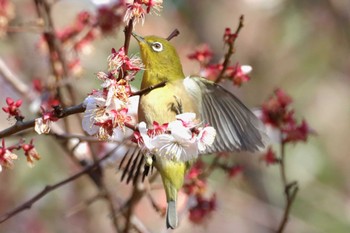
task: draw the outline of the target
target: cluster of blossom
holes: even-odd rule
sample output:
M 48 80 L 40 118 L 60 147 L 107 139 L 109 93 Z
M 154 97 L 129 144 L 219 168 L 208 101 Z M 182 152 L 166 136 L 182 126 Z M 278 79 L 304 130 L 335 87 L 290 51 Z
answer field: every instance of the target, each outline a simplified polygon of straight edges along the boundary
M 242 165 L 236 163 L 233 158 L 231 153 L 227 152 L 220 152 L 216 154 L 216 160 L 212 166 L 215 165 L 215 168 L 221 169 L 223 171 L 227 174 L 228 178 L 234 178 L 236 177 L 244 171 L 242 170 L 244 170 Z
M 57 31 L 56 34 L 58 38 L 64 46 L 71 46 L 74 50 L 78 52 L 86 50 L 87 45 L 96 38 L 98 32 L 94 26 L 95 22 L 94 21 L 94 16 L 90 13 L 86 11 L 81 11 L 83 12 L 78 13 L 76 17 L 74 22 L 70 25 L 62 29 Z
M 229 178 L 232 178 L 237 176 L 243 172 L 243 168 L 242 165 L 237 164 L 233 164 L 235 165 L 228 166 L 223 169 L 226 170 L 227 173 Z
M 7 29 L 9 21 L 13 19 L 15 15 L 14 8 L 14 4 L 9 0 L 0 0 L 0 37 L 1 37 L 6 34 Z
M 229 28 L 225 28 L 225 31 L 223 37 L 224 43 L 228 45 L 233 45 L 238 36 L 236 33 L 232 33 L 231 29 Z
M 102 140 L 105 140 L 113 138 L 116 129 L 120 129 L 124 130 L 125 124 L 128 124 L 132 119 L 128 114 L 129 98 L 132 94 L 129 82 L 133 79 L 137 72 L 144 68 L 140 58 L 134 56 L 130 58 L 126 55 L 124 46 L 117 51 L 113 48 L 110 56 L 108 58 L 108 73 L 98 71 L 97 78 L 102 81 L 101 85 L 102 89 L 93 91 L 85 100 L 84 103 L 86 107 L 85 113 L 82 124 L 83 128 L 88 134 L 93 135 L 97 134 L 98 138 Z
M 163 2 L 163 0 L 133 0 L 132 3 L 127 3 L 127 10 L 124 19 L 125 22 L 129 22 L 132 18 L 134 24 L 140 21 L 142 22 L 142 25 L 144 23 L 146 14 L 147 14 L 151 13 L 151 9 L 153 9 L 153 12 L 156 14 L 161 11 Z
M 31 167 L 33 167 L 34 163 L 35 160 L 39 160 L 41 158 L 36 150 L 32 139 L 29 144 L 25 144 L 22 140 L 17 144 L 13 146 L 7 147 L 5 145 L 5 141 L 3 138 L 2 143 L 2 144 L 0 148 L 0 172 L 5 168 L 13 168 L 14 164 L 14 160 L 18 160 L 18 156 L 12 151 L 17 150 L 23 150 L 24 154 L 25 155 L 27 160 L 27 164 Z
M 29 144 L 25 144 L 22 139 L 14 146 L 6 147 L 4 138 L 2 141 L 2 145 L 0 148 L 0 173 L 3 168 L 12 168 L 14 165 L 14 161 L 19 157 L 12 152 L 15 150 L 23 150 L 25 155 L 27 159 L 28 165 L 32 167 L 35 159 L 39 161 L 40 157 L 35 148 L 32 139 Z M 22 100 L 20 99 L 16 101 L 7 96 L 6 101 L 7 106 L 2 108 L 3 111 L 8 114 L 8 118 L 14 118 L 18 121 L 21 121 L 25 118 L 21 114 L 20 107 L 22 104 Z
M 52 122 L 58 121 L 57 111 L 60 107 L 60 102 L 58 98 L 47 91 L 43 85 L 40 79 L 32 79 L 32 89 L 37 95 L 30 105 L 30 109 L 32 112 L 39 113 L 41 110 L 41 117 L 35 119 L 35 123 L 34 130 L 39 134 L 48 134 L 50 131 Z M 20 118 L 14 117 L 18 120 Z M 20 99 L 19 101 L 16 102 L 22 102 Z
M 71 45 L 77 52 L 81 51 L 101 34 L 109 34 L 115 32 L 122 24 L 122 18 L 125 12 L 126 8 L 126 4 L 123 0 L 121 1 L 117 1 L 109 5 L 103 5 L 97 9 L 97 13 L 86 12 L 88 11 L 83 11 L 77 14 L 76 18 L 72 25 L 67 26 L 67 27 L 57 31 L 57 35 L 61 42 L 65 45 Z
M 2 108 L 3 111 L 8 114 L 8 118 L 13 117 L 17 119 L 24 119 L 24 118 L 21 114 L 19 107 L 21 106 L 23 101 L 20 99 L 16 101 L 9 97 L 8 98 L 7 96 L 6 101 L 7 106 Z
M 38 134 L 47 133 L 50 131 L 50 126 L 52 121 L 57 121 L 58 119 L 55 115 L 54 111 L 49 112 L 45 112 L 44 107 L 41 107 L 42 113 L 43 113 L 41 118 L 39 118 L 35 119 L 35 130 Z M 3 111 L 8 114 L 8 118 L 14 118 L 18 121 L 22 121 L 24 118 L 21 114 L 19 107 L 21 107 L 23 101 L 20 99 L 16 101 L 9 97 L 8 98 L 7 96 L 6 101 L 7 106 L 2 108 Z
M 196 162 L 191 168 L 187 174 L 185 179 L 185 183 L 183 187 L 184 192 L 188 195 L 192 197 L 192 203 L 189 210 L 189 219 L 193 222 L 197 224 L 202 223 L 208 219 L 209 219 L 212 213 L 215 210 L 216 202 L 215 192 L 210 199 L 206 197 L 207 187 L 207 178 L 209 174 L 210 176 L 211 169 L 217 168 L 222 170 L 227 173 L 228 177 L 231 178 L 235 177 L 243 171 L 243 166 L 235 164 L 233 165 L 228 165 L 232 156 L 228 156 L 228 153 L 218 153 L 214 159 L 212 163 L 208 164 L 199 159 Z
M 0 148 L 0 172 L 2 171 L 3 167 L 7 168 L 11 168 L 14 166 L 14 162 L 12 162 L 18 158 L 18 157 L 16 154 L 12 153 L 12 150 L 14 150 L 14 148 L 6 148 L 4 138 L 2 141 L 2 145 Z
M 38 118 L 35 119 L 35 124 L 34 129 L 39 135 L 42 134 L 48 134 L 50 131 L 52 122 L 54 122 L 58 120 L 58 116 L 57 118 L 55 111 L 55 108 L 58 108 L 58 106 L 54 106 L 52 111 L 46 111 L 41 105 L 42 117 Z
M 91 43 L 95 40 L 102 34 L 105 35 L 115 32 L 123 23 L 123 16 L 126 10 L 126 5 L 125 1 L 121 0 L 108 5 L 104 5 L 100 7 L 93 13 L 86 11 L 79 12 L 72 24 L 56 31 L 56 35 L 65 49 L 67 61 L 67 67 L 71 73 L 76 75 L 80 73 L 81 69 L 80 60 L 76 55 L 77 52 L 89 53 L 92 48 Z M 38 44 L 39 48 L 46 50 L 45 36 L 42 37 Z M 58 56 L 52 56 L 53 58 L 58 60 Z
M 261 119 L 268 127 L 272 127 L 273 129 L 277 129 L 280 134 L 280 143 L 290 143 L 305 142 L 308 138 L 309 135 L 315 132 L 310 128 L 305 120 L 300 123 L 299 124 L 295 117 L 294 110 L 290 106 L 292 102 L 292 98 L 286 94 L 282 89 L 276 89 L 271 97 L 267 101 L 262 104 L 262 114 Z M 274 152 L 270 147 L 262 158 L 267 164 L 273 164 L 279 162 L 279 161 Z
M 98 8 L 95 14 L 85 11 L 80 12 L 77 16 L 74 24 L 64 29 L 59 33 L 59 37 L 63 43 L 73 39 L 77 42 L 74 47 L 78 50 L 84 47 L 84 45 L 89 43 L 95 39 L 97 35 L 101 34 L 109 34 L 115 32 L 122 24 L 122 18 L 125 12 L 126 3 L 122 0 L 123 1 L 118 1 L 110 5 L 104 5 Z M 73 38 L 82 32 L 85 32 L 85 36 L 81 37 L 77 41 L 77 38 Z
M 189 210 L 189 220 L 193 223 L 198 224 L 202 224 L 205 220 L 210 218 L 212 212 L 216 210 L 217 203 L 216 196 L 214 193 L 210 198 L 206 198 L 202 196 L 195 196 L 195 199 L 194 204 Z
M 97 10 L 97 15 L 94 17 L 95 21 L 94 19 L 95 24 L 92 24 L 95 26 L 100 30 L 102 34 L 109 34 L 115 32 L 121 25 L 123 21 L 123 15 L 125 14 L 126 8 L 126 4 L 125 0 L 118 0 L 120 1 L 116 1 L 113 3 L 108 5 L 104 5 L 100 6 Z
M 200 46 L 192 53 L 188 55 L 189 59 L 199 62 L 200 66 L 200 74 L 201 76 L 214 81 L 216 80 L 224 68 L 223 63 L 210 63 L 213 56 L 213 52 L 208 45 L 205 44 Z M 233 85 L 240 87 L 243 83 L 248 82 L 251 78 L 247 75 L 252 71 L 252 67 L 248 65 L 241 65 L 237 62 L 235 65 L 231 65 L 227 66 L 223 74 L 224 79 L 232 80 Z M 225 43 L 233 43 L 232 36 L 226 34 L 228 29 L 226 29 L 224 39 Z
M 134 141 L 137 142 L 147 156 L 151 156 L 152 154 L 172 160 L 186 162 L 197 158 L 199 154 L 204 153 L 204 152 L 208 146 L 212 145 L 216 135 L 216 131 L 213 127 L 207 126 L 202 127 L 196 121 L 196 113 L 184 113 L 176 116 L 176 120 L 165 124 L 161 125 L 154 121 L 152 129 L 148 129 L 145 122 L 140 122 L 138 126 L 138 131 L 135 131 L 134 136 Z
M 205 163 L 200 159 L 198 159 L 192 166 L 188 172 L 185 178 L 185 183 L 183 187 L 184 192 L 189 195 L 199 196 L 203 196 L 203 195 L 206 191 L 207 187 L 207 183 L 205 177 L 203 177 L 203 174 L 207 168 L 207 164 Z
M 158 0 L 140 0 L 130 3 L 125 0 L 121 0 L 119 1 L 115 1 L 109 4 L 105 4 L 97 8 L 96 12 L 83 11 L 78 13 L 72 24 L 56 31 L 56 36 L 63 46 L 67 62 L 67 67 L 70 74 L 79 75 L 82 69 L 79 57 L 75 54 L 82 52 L 88 53 L 92 49 L 91 45 L 93 41 L 100 37 L 100 35 L 107 35 L 116 31 L 119 27 L 123 25 L 123 21 L 127 23 L 132 17 L 135 23 L 140 19 L 143 21 L 146 14 L 150 13 L 153 8 L 155 12 L 160 11 L 162 7 L 162 1 Z M 58 74 L 63 76 L 63 68 L 60 64 L 58 54 L 51 54 L 54 63 L 57 62 L 56 68 L 57 67 L 62 69 L 57 69 Z M 42 37 L 38 44 L 39 47 L 46 51 L 46 47 L 45 36 Z M 50 108 L 51 106 L 51 102 L 58 100 L 50 95 L 45 101 Z M 46 103 L 41 103 L 42 105 Z
M 216 199 L 214 194 L 211 199 L 207 199 L 203 196 L 206 190 L 206 180 L 205 171 L 211 166 L 199 160 L 190 170 L 186 178 L 184 189 L 187 194 L 194 196 L 196 200 L 196 204 L 190 208 L 189 217 L 190 220 L 195 223 L 200 223 L 208 217 L 215 208 Z M 199 62 L 200 66 L 200 75 L 208 79 L 215 81 L 222 72 L 224 68 L 223 62 L 211 64 L 210 62 L 213 56 L 211 48 L 205 44 L 200 46 L 192 53 L 188 55 L 189 59 Z M 232 80 L 233 85 L 240 87 L 244 83 L 250 80 L 248 74 L 252 70 L 251 66 L 243 65 L 243 66 L 237 63 L 235 65 L 227 66 L 222 76 L 226 79 Z M 214 164 L 214 168 L 220 168 L 226 172 L 229 177 L 233 177 L 242 172 L 243 168 L 239 165 L 235 165 L 229 166 L 226 164 Z M 224 35 L 224 43 L 232 47 L 238 35 L 231 33 L 231 29 L 226 28 Z M 221 154 L 217 154 L 217 162 L 223 157 L 229 158 L 228 157 Z
M 280 162 L 280 160 L 277 156 L 275 152 L 272 148 L 271 146 L 269 147 L 268 147 L 267 151 L 262 155 L 260 159 L 266 163 L 266 165 L 271 165 L 276 164 Z
M 206 178 L 204 174 L 207 168 L 207 164 L 202 161 L 203 160 L 198 159 L 187 174 L 185 178 L 185 183 L 183 187 L 184 192 L 191 197 L 189 212 L 189 220 L 194 223 L 198 224 L 203 222 L 210 218 L 211 214 L 215 209 L 216 205 L 216 197 L 214 193 L 210 199 L 204 197 L 207 190 L 207 182 Z

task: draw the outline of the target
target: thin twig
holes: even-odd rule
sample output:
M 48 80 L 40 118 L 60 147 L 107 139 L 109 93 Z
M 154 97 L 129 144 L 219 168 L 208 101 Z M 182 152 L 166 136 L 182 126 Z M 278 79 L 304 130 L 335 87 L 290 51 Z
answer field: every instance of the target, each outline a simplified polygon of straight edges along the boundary
M 127 203 L 127 209 L 125 217 L 126 219 L 125 227 L 123 231 L 124 233 L 128 233 L 131 226 L 131 219 L 133 215 L 134 208 L 141 198 L 143 197 L 144 193 L 145 190 L 140 190 L 136 184 L 133 188 L 132 194 L 130 198 Z
M 286 204 L 285 210 L 284 211 L 283 216 L 277 231 L 275 232 L 279 233 L 282 233 L 284 230 L 288 221 L 291 208 L 292 205 L 294 201 L 299 190 L 298 184 L 297 186 L 296 184 L 294 187 L 293 185 L 293 189 L 288 196 L 288 200 Z
M 107 188 L 107 185 L 102 180 L 102 186 L 104 194 L 104 198 L 106 199 L 110 213 L 112 220 L 113 225 L 116 232 L 121 232 L 122 229 L 121 228 L 117 218 L 117 209 L 115 208 L 113 198 L 111 194 Z
M 101 191 L 99 192 L 93 196 L 76 205 L 69 209 L 65 215 L 65 217 L 70 217 L 78 213 L 92 204 L 103 197 L 104 195 L 105 194 Z
M 43 33 L 43 28 L 39 26 L 35 26 L 25 25 L 22 26 L 18 25 L 11 25 L 13 26 L 8 26 L 6 29 L 7 32 L 12 33 L 30 32 L 33 33 Z
M 140 96 L 148 93 L 153 90 L 157 88 L 164 87 L 166 85 L 166 81 L 163 81 L 155 85 L 151 86 L 150 86 L 139 91 L 138 91 L 131 93 L 130 97 L 131 96 L 135 96 L 140 95 Z
M 230 60 L 231 57 L 234 53 L 235 52 L 234 47 L 236 39 L 234 39 L 233 42 L 228 44 L 229 45 L 227 53 L 225 54 L 225 58 L 222 64 L 222 69 L 220 73 L 215 81 L 215 83 L 219 83 L 224 77 L 224 73 L 225 73 L 228 67 Z M 243 27 L 244 25 L 244 17 L 242 14 L 239 19 L 239 23 L 236 30 L 234 34 L 235 34 L 236 38 L 238 37 L 239 33 Z
M 93 142 L 100 143 L 101 141 L 101 140 L 93 136 L 89 136 L 77 134 L 73 134 L 63 133 L 64 134 L 52 133 L 50 132 L 49 134 L 57 138 L 58 139 L 65 139 L 65 140 L 74 138 L 79 140 L 80 142 L 78 144 L 83 141 L 86 142 Z
M 279 162 L 281 178 L 282 180 L 283 187 L 287 187 L 286 168 L 285 170 L 285 144 L 281 141 L 281 157 Z M 281 136 L 281 140 L 282 140 L 283 140 L 282 138 L 282 134 Z M 286 190 L 286 189 L 284 190 L 287 195 Z
M 289 183 L 288 182 L 286 174 L 285 159 L 285 146 L 286 146 L 281 137 L 281 156 L 279 165 L 280 167 L 280 171 L 282 183 L 284 188 L 285 200 L 285 204 L 286 206 L 284 210 L 283 216 L 279 224 L 278 231 L 277 229 L 276 233 L 282 233 L 284 230 L 287 224 L 292 205 L 295 199 L 299 189 L 298 184 L 296 181 Z
M 141 199 L 146 192 L 147 192 L 146 188 L 141 188 L 137 185 L 136 184 L 133 188 L 133 190 L 131 196 L 128 200 L 128 201 L 124 203 L 122 207 L 120 208 L 120 212 L 125 216 L 126 220 L 125 227 L 123 231 L 124 233 L 128 233 L 132 224 L 133 224 L 133 214 L 134 208 Z M 158 172 L 157 172 L 150 177 L 149 177 L 148 181 L 149 183 L 153 183 L 156 179 L 158 176 Z
M 173 38 L 179 35 L 180 33 L 178 29 L 174 29 L 174 31 L 165 39 L 169 41 Z
M 1 57 L 0 59 L 0 76 L 4 78 L 12 87 L 22 95 L 27 96 L 29 96 L 29 89 L 27 85 L 13 73 L 5 63 Z
M 57 183 L 52 185 L 48 185 L 40 192 L 33 197 L 16 208 L 1 216 L 0 219 L 0 223 L 4 222 L 10 218 L 27 209 L 30 209 L 34 203 L 35 203 L 49 193 L 54 190 L 64 185 L 69 183 L 82 176 L 88 173 L 92 170 L 99 166 L 100 162 L 101 162 L 111 156 L 113 153 L 118 147 L 115 147 L 114 149 L 98 160 L 93 164 L 89 166 L 88 166 L 81 171 L 72 176 L 69 177 Z
M 51 130 L 49 134 L 50 135 L 51 135 L 58 139 L 65 140 L 73 139 L 78 139 L 79 142 L 77 144 L 78 146 L 81 142 L 100 143 L 102 142 L 101 139 L 100 139 L 95 136 L 88 136 L 79 134 L 75 134 L 61 133 L 63 134 L 55 133 L 51 133 Z M 116 140 L 110 139 L 109 138 L 108 143 L 121 143 L 121 141 L 117 139 Z M 127 128 L 135 130 L 137 130 L 136 127 L 130 124 L 129 123 Z M 76 146 L 71 149 L 72 150 L 74 150 Z
M 158 205 L 156 201 L 155 201 L 153 197 L 150 193 L 151 192 L 147 192 L 147 196 L 151 204 L 155 211 L 161 215 L 163 217 L 164 217 L 166 213 L 166 209 L 165 208 Z
M 127 26 L 125 26 L 124 31 L 124 46 L 125 54 L 128 54 L 130 42 L 131 37 L 133 28 L 134 18 L 131 18 L 129 21 Z M 120 80 L 126 77 L 129 74 L 126 72 L 120 72 L 118 76 L 118 80 Z
M 129 47 L 130 43 L 131 35 L 133 29 L 133 25 L 134 19 L 135 18 L 130 19 L 128 24 L 125 28 L 124 30 L 124 34 L 125 38 L 124 43 L 125 54 L 128 54 Z
M 15 33 L 22 32 L 42 33 L 44 32 L 43 21 L 39 19 L 32 19 L 34 20 L 29 20 L 25 22 L 18 22 L 15 24 L 10 25 L 5 28 L 6 31 L 9 32 Z
M 146 227 L 141 220 L 134 215 L 131 219 L 131 223 L 133 224 L 133 228 L 136 232 L 143 233 L 150 233 L 150 232 Z
M 111 218 L 114 228 L 115 233 L 120 232 L 121 230 L 118 220 L 116 217 L 117 215 L 116 209 L 114 205 L 114 201 L 112 196 L 110 192 L 104 179 L 103 178 L 102 179 L 104 170 L 102 168 L 100 164 L 99 164 L 95 171 L 97 172 L 91 173 L 91 178 L 93 178 L 92 176 L 96 176 L 99 180 L 99 184 L 98 182 L 97 186 L 104 194 L 104 198 L 108 206 Z M 92 158 L 94 162 L 98 161 L 98 158 L 95 151 L 91 149 L 91 152 Z
M 70 79 L 70 72 L 68 68 L 68 64 L 65 55 L 62 44 L 57 36 L 54 25 L 51 13 L 51 6 L 47 0 L 34 0 L 37 12 L 39 18 L 43 19 L 45 31 L 43 34 L 49 50 L 49 54 L 51 69 L 56 79 L 56 85 L 62 79 Z M 69 95 L 68 99 L 72 102 L 68 104 L 76 104 L 76 99 L 75 92 L 71 84 L 67 82 L 66 88 Z M 61 95 L 62 89 L 58 84 L 56 88 L 58 98 L 63 106 L 63 108 L 67 106 Z M 64 125 L 66 129 L 70 129 L 69 128 L 68 120 L 64 119 Z M 82 120 L 78 114 L 77 117 L 80 122 Z M 60 66 L 55 65 L 59 62 Z M 62 67 L 62 74 L 61 72 L 60 67 Z

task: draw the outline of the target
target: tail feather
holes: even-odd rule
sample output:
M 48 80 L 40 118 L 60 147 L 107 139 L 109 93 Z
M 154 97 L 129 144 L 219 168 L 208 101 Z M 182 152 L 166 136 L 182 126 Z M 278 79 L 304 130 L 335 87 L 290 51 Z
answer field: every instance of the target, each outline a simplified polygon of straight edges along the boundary
M 178 220 L 176 208 L 176 201 L 170 201 L 169 200 L 167 209 L 166 222 L 167 228 L 175 229 L 178 225 Z

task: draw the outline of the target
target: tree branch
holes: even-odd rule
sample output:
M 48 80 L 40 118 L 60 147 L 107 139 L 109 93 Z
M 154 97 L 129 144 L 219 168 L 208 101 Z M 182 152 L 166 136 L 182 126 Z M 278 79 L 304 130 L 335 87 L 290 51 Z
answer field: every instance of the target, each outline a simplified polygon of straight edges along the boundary
M 67 104 L 62 97 L 62 88 L 57 84 L 63 79 L 70 80 L 70 72 L 68 68 L 68 64 L 62 44 L 60 40 L 57 36 L 52 17 L 51 12 L 51 6 L 47 0 L 34 0 L 35 5 L 37 13 L 39 18 L 43 19 L 44 25 L 45 30 L 43 34 L 49 50 L 49 57 L 50 61 L 51 69 L 56 79 L 55 80 L 57 85 L 56 90 L 58 98 L 63 107 L 65 107 L 68 105 L 76 104 L 76 99 L 75 92 L 70 82 L 66 82 L 66 88 L 69 95 L 71 102 Z M 67 130 L 69 130 L 69 124 L 67 120 L 64 120 L 64 125 Z M 78 114 L 77 119 L 81 121 Z M 59 66 L 56 66 L 58 62 Z
M 111 194 L 107 188 L 107 186 L 103 180 L 102 183 L 102 184 L 104 196 L 103 196 L 107 202 L 108 206 L 110 212 L 113 225 L 116 232 L 121 232 L 121 228 L 118 221 L 117 216 L 117 210 L 114 205 L 113 202 L 114 204 L 113 198 Z
M 284 188 L 285 200 L 286 206 L 284 210 L 283 216 L 280 222 L 278 229 L 275 233 L 282 233 L 284 230 L 288 221 L 289 216 L 291 209 L 291 207 L 294 201 L 299 190 L 298 183 L 295 181 L 288 183 L 286 174 L 285 161 L 285 145 L 286 145 L 281 138 L 281 157 L 279 165 L 280 167 L 280 171 L 282 182 Z
M 139 91 L 138 91 L 131 93 L 130 97 L 131 96 L 135 96 L 140 95 L 140 96 L 150 92 L 151 91 L 157 88 L 164 87 L 166 85 L 166 81 L 163 81 L 155 85 L 151 86 L 150 86 Z
M 4 130 L 0 131 L 0 138 L 4 138 L 18 132 L 25 130 L 29 128 L 34 127 L 35 123 L 35 119 L 33 119 L 28 121 L 22 122 L 23 121 L 18 121 L 12 126 Z M 59 112 L 58 113 L 57 111 L 55 116 L 58 118 L 63 118 L 70 115 L 80 113 L 85 111 L 85 106 L 82 102 L 81 104 L 63 109 Z
M 27 96 L 29 96 L 30 91 L 29 90 L 28 86 L 13 73 L 8 67 L 5 63 L 1 57 L 0 59 L 0 76 L 1 76 L 17 91 L 22 95 Z
M 5 214 L 0 217 L 0 223 L 2 223 L 21 212 L 32 207 L 33 204 L 52 191 L 82 176 L 83 175 L 87 174 L 94 169 L 99 166 L 100 162 L 101 162 L 111 156 L 111 155 L 118 147 L 118 146 L 109 152 L 104 156 L 91 165 L 86 167 L 86 168 L 72 176 L 69 177 L 53 185 L 48 185 L 40 192 L 30 199 L 11 211 Z
M 23 121 L 16 121 L 16 123 L 8 128 L 1 131 L 0 132 L 0 139 L 3 138 L 10 136 L 14 134 L 25 130 L 31 128 L 35 126 L 35 119 L 31 119 L 33 120 Z M 81 104 L 74 106 L 69 107 L 64 109 L 60 109 L 56 108 L 54 112 L 54 116 L 58 118 L 64 118 L 70 115 L 81 113 L 85 111 L 86 107 L 82 102 Z M 76 138 L 80 138 L 84 141 L 94 141 L 91 137 L 87 137 L 76 135 L 70 134 L 62 135 L 54 133 L 53 135 L 58 137 L 61 138 L 69 138 L 71 137 Z M 131 124 L 127 123 L 125 123 L 125 127 L 126 127 L 134 131 L 137 130 L 137 127 Z
M 68 210 L 64 215 L 65 217 L 69 217 L 75 215 L 77 213 L 78 213 L 100 199 L 103 198 L 105 192 L 101 191 L 99 192 L 93 196 L 87 199 L 82 201 L 83 202 L 79 203 Z
M 139 201 L 143 196 L 144 194 L 144 190 L 140 190 L 137 186 L 137 185 L 133 187 L 133 191 L 131 196 L 129 200 L 128 201 L 128 207 L 125 214 L 126 221 L 124 230 L 123 231 L 124 233 L 128 233 L 131 226 L 131 221 L 134 209 L 134 208 Z
M 243 27 L 244 25 L 244 15 L 241 15 L 239 19 L 239 23 L 234 34 L 235 35 L 235 39 L 231 42 L 233 43 L 228 43 L 229 47 L 227 53 L 225 54 L 225 58 L 222 64 L 222 68 L 223 67 L 220 73 L 215 81 L 215 83 L 219 83 L 224 77 L 224 74 L 228 67 L 230 60 L 231 56 L 233 55 L 235 51 L 234 47 L 237 36 L 238 38 L 239 33 Z
M 128 24 L 125 28 L 124 30 L 124 34 L 125 38 L 124 43 L 125 54 L 128 54 L 129 47 L 130 43 L 131 35 L 133 29 L 133 25 L 134 19 L 135 18 L 130 19 Z
M 180 33 L 178 29 L 174 29 L 174 31 L 165 39 L 169 41 L 173 38 L 179 35 Z

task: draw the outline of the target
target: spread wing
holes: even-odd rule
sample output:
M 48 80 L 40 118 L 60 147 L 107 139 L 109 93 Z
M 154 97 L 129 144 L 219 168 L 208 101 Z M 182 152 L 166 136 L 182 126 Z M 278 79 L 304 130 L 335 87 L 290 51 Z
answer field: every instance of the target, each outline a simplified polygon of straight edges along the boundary
M 125 179 L 128 184 L 131 180 L 134 185 L 142 179 L 142 183 L 147 175 L 153 170 L 153 166 L 145 163 L 144 155 L 142 151 L 137 145 L 137 144 L 130 142 L 123 158 L 120 163 L 119 169 L 123 170 L 122 171 L 122 172 L 121 180 L 124 181 Z
M 201 103 L 199 111 L 201 114 L 201 118 L 204 123 L 208 123 L 216 129 L 217 133 L 215 140 L 212 146 L 207 149 L 206 153 L 210 153 L 228 151 L 250 151 L 252 152 L 260 150 L 265 147 L 267 141 L 267 137 L 264 126 L 260 120 L 236 97 L 231 93 L 219 85 L 200 77 L 187 77 L 184 81 L 184 86 L 197 103 Z

